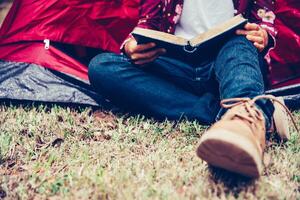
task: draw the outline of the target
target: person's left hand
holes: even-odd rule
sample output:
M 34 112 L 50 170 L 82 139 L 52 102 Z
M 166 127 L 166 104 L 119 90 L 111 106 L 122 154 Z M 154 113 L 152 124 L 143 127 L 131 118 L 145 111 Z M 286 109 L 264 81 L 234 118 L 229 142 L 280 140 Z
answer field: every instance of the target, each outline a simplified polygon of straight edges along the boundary
M 257 24 L 253 23 L 247 23 L 244 28 L 246 30 L 238 30 L 237 29 L 236 34 L 241 35 L 245 35 L 248 40 L 252 42 L 253 42 L 254 46 L 261 52 L 267 47 L 269 37 L 267 31 L 262 28 Z

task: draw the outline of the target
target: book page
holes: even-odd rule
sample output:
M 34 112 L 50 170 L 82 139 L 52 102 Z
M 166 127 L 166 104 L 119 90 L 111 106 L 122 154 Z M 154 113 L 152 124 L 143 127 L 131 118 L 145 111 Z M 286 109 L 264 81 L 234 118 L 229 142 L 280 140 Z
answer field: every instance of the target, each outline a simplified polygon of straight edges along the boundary
M 154 40 L 159 40 L 170 43 L 185 46 L 183 45 L 187 45 L 187 40 L 181 37 L 180 37 L 170 34 L 158 31 L 147 29 L 139 28 L 135 28 L 133 32 L 135 34 L 145 36 L 149 38 L 156 39 Z
M 247 21 L 247 20 L 240 15 L 237 15 L 231 19 L 211 29 L 206 32 L 203 33 L 198 36 L 197 36 L 191 40 L 190 39 L 190 43 L 192 46 L 196 46 L 210 39 L 222 34 L 243 23 Z

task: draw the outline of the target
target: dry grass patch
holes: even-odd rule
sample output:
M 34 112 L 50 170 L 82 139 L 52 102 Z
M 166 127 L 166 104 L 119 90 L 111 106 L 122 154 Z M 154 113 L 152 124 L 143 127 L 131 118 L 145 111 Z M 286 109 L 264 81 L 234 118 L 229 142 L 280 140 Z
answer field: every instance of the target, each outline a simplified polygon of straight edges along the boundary
M 198 140 L 205 127 L 201 126 L 195 122 L 158 122 L 140 117 L 134 117 L 116 116 L 110 113 L 97 112 L 93 114 L 90 109 L 74 110 L 68 108 L 54 107 L 48 109 L 44 106 L 29 108 L 0 106 L 0 125 L 0 198 L 11 199 L 142 199 L 300 199 L 300 137 L 295 132 L 291 141 L 285 144 L 278 144 L 272 139 L 267 150 L 273 160 L 266 169 L 263 177 L 255 181 L 229 174 L 217 169 L 208 168 L 206 164 L 196 157 L 195 152 Z M 298 123 L 300 114 L 295 113 Z

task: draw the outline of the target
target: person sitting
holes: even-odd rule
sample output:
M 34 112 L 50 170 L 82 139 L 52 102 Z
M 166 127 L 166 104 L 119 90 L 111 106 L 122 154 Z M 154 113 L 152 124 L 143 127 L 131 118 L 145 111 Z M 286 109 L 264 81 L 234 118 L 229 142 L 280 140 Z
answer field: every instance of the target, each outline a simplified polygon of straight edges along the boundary
M 274 6 L 274 0 L 259 0 L 255 1 L 241 0 L 227 0 L 219 1 L 193 0 L 189 1 L 177 0 L 141 0 L 140 7 L 140 17 L 137 27 L 157 30 L 181 36 L 188 39 L 206 31 L 218 24 L 225 22 L 236 15 L 241 14 L 249 20 L 243 30 L 239 30 L 217 50 L 209 56 L 200 59 L 195 63 L 165 56 L 166 50 L 161 48 L 157 48 L 155 43 L 140 44 L 130 35 L 121 48 L 124 54 L 117 54 L 108 52 L 97 55 L 91 62 L 89 66 L 89 75 L 90 81 L 96 91 L 107 96 L 112 102 L 125 109 L 159 119 L 170 119 L 178 120 L 184 117 L 191 120 L 196 120 L 203 124 L 213 124 L 201 138 L 197 152 L 198 156 L 212 165 L 250 177 L 259 177 L 263 170 L 263 154 L 265 147 L 266 132 L 273 126 L 273 118 L 275 97 L 265 95 L 264 77 L 266 73 L 266 63 L 267 53 L 275 44 L 274 38 L 276 31 L 273 26 L 275 17 L 273 12 Z

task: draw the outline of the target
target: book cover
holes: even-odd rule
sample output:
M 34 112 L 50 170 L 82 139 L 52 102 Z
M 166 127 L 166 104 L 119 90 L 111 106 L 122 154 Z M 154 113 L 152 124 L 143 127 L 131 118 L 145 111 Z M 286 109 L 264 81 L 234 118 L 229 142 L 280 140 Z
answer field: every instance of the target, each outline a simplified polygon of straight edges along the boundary
M 157 45 L 158 48 L 166 48 L 167 52 L 166 56 L 172 57 L 177 59 L 186 60 L 193 62 L 197 61 L 199 59 L 207 57 L 217 53 L 219 49 L 228 39 L 234 35 L 237 29 L 243 29 L 248 20 L 244 18 L 239 14 L 231 19 L 197 36 L 190 40 L 170 34 L 158 31 L 140 28 L 136 28 L 132 33 L 132 34 L 139 44 L 143 44 L 153 42 Z

